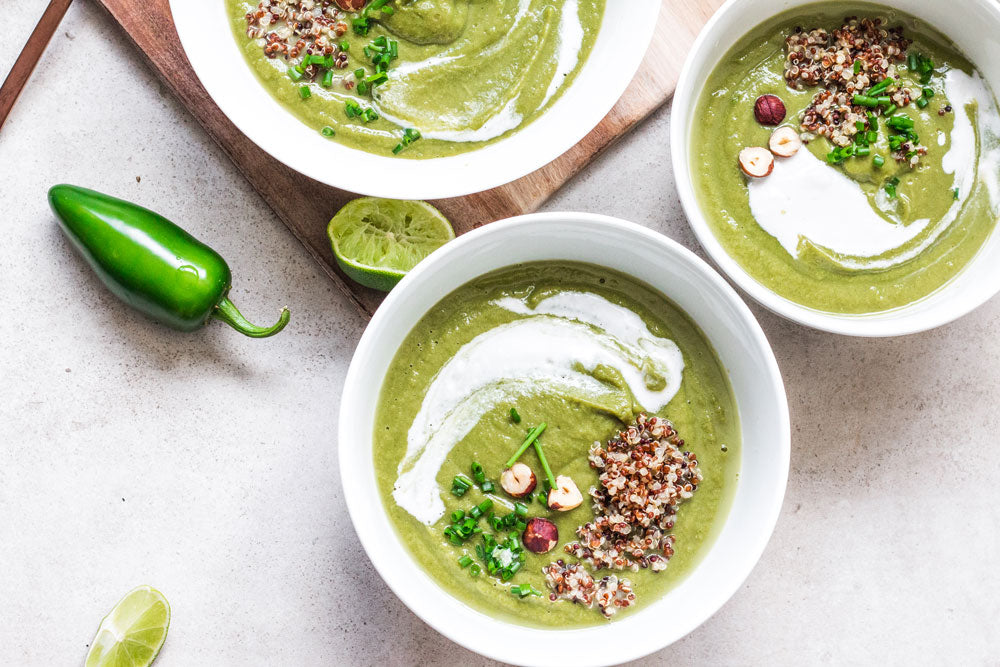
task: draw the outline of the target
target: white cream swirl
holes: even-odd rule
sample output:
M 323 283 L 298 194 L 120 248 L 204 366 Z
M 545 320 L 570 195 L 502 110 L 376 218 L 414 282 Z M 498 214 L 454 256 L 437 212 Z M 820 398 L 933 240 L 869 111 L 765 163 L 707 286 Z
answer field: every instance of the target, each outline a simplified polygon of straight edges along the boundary
M 396 503 L 426 525 L 433 525 L 446 511 L 435 477 L 453 447 L 471 431 L 485 413 L 515 396 L 550 392 L 594 401 L 608 396 L 612 389 L 588 372 L 601 365 L 617 369 L 640 405 L 654 412 L 666 405 L 679 389 L 684 367 L 683 356 L 674 341 L 654 335 L 636 313 L 592 293 L 568 291 L 550 295 L 532 306 L 523 300 L 507 296 L 494 304 L 522 317 L 484 332 L 462 346 L 454 356 L 445 363 L 432 380 L 407 435 L 407 452 L 399 466 L 393 496 Z M 649 387 L 647 379 L 649 370 L 666 380 L 661 388 Z
M 996 166 L 1000 160 L 1000 149 L 994 140 L 1000 132 L 1000 116 L 991 92 L 978 73 L 971 76 L 959 70 L 949 70 L 945 76 L 945 91 L 956 112 L 950 147 L 942 159 L 942 171 L 954 176 L 953 184 L 960 196 L 939 220 L 920 219 L 904 224 L 883 217 L 874 209 L 858 183 L 803 148 L 791 158 L 777 160 L 770 176 L 749 183 L 749 203 L 754 219 L 769 234 L 775 238 L 790 255 L 798 258 L 804 240 L 828 252 L 846 269 L 884 269 L 906 262 L 926 250 L 957 218 L 977 179 L 986 182 L 993 210 L 998 207 Z M 883 210 L 891 210 L 891 203 L 881 190 L 875 201 Z M 978 102 L 974 129 L 965 106 Z M 992 144 L 981 141 L 984 136 L 993 139 Z

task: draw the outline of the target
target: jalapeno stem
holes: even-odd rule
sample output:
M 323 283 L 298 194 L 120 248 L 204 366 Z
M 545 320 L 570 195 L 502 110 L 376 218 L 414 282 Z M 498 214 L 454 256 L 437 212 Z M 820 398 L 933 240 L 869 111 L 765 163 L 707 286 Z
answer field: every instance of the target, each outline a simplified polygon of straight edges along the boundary
M 271 336 L 281 331 L 289 321 L 290 314 L 287 308 L 282 308 L 278 322 L 270 327 L 260 327 L 249 322 L 228 298 L 224 297 L 214 310 L 212 316 L 228 324 L 241 333 L 251 338 L 263 338 Z

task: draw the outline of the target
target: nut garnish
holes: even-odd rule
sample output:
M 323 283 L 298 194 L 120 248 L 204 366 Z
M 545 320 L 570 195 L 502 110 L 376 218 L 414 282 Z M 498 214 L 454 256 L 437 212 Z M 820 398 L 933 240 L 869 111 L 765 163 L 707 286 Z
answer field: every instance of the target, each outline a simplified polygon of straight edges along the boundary
M 535 489 L 537 482 L 536 478 L 530 467 L 522 463 L 516 463 L 501 473 L 500 480 L 501 487 L 506 493 L 515 498 L 522 498 Z
M 761 147 L 748 147 L 740 151 L 738 158 L 740 168 L 746 175 L 755 178 L 761 178 L 767 176 L 772 172 L 774 164 L 774 160 L 773 156 L 769 150 Z
M 556 477 L 556 486 L 549 491 L 547 502 L 549 508 L 558 511 L 569 511 L 579 506 L 583 500 L 582 495 L 574 481 L 568 476 L 561 475 Z
M 529 520 L 522 535 L 522 544 L 530 551 L 537 554 L 546 553 L 555 547 L 558 542 L 558 530 L 556 525 L 552 521 L 540 517 L 536 517 Z
M 757 122 L 763 125 L 774 126 L 779 125 L 784 119 L 786 115 L 786 108 L 782 100 L 774 94 L 766 94 L 757 98 L 754 107 L 754 114 Z
M 795 129 L 789 126 L 783 126 L 774 131 L 769 139 L 768 146 L 772 153 L 780 157 L 791 157 L 801 148 L 802 142 L 798 134 Z

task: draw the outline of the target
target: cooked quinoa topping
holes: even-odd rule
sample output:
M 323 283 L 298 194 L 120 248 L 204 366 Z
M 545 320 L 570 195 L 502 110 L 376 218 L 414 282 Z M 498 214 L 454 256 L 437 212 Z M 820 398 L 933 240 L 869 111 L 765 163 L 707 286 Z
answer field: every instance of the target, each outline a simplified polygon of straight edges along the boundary
M 596 604 L 605 617 L 610 618 L 619 610 L 631 606 L 635 601 L 636 597 L 633 591 L 631 582 L 627 579 L 620 579 L 614 575 L 608 575 L 597 581 L 580 563 L 567 564 L 561 559 L 543 568 L 547 584 L 551 591 L 550 600 L 555 601 L 561 599 L 581 604 L 589 608 Z
M 565 545 L 565 551 L 593 566 L 595 570 L 608 569 L 637 571 L 641 568 L 651 568 L 655 573 L 664 570 L 673 554 L 673 535 L 669 532 L 673 527 L 678 506 L 693 495 L 702 479 L 695 453 L 682 450 L 684 443 L 668 420 L 640 413 L 636 423 L 619 433 L 604 446 L 595 442 L 589 453 L 590 466 L 599 471 L 599 486 L 590 489 L 595 519 L 577 529 L 578 540 Z
M 282 57 L 293 60 L 306 55 L 343 55 L 337 61 L 338 66 L 347 67 L 347 53 L 340 54 L 336 40 L 347 32 L 348 25 L 344 18 L 344 11 L 332 0 L 303 0 L 296 2 L 288 0 L 261 0 L 256 9 L 246 14 L 248 38 L 258 40 L 268 58 Z
M 817 136 L 825 136 L 837 147 L 847 147 L 853 142 L 861 122 L 863 131 L 869 130 L 867 108 L 853 104 L 854 94 L 861 94 L 888 77 L 897 78 L 897 64 L 904 61 L 911 42 L 904 36 L 902 27 L 887 27 L 882 19 L 848 17 L 840 28 L 830 33 L 823 29 L 803 30 L 799 28 L 787 38 L 784 77 L 789 86 L 798 90 L 808 87 L 823 86 L 801 117 L 802 139 L 807 142 Z M 921 91 L 891 84 L 885 93 L 896 107 L 905 108 L 921 95 Z M 891 154 L 895 160 L 909 162 L 912 167 L 927 150 L 924 146 L 909 141 Z

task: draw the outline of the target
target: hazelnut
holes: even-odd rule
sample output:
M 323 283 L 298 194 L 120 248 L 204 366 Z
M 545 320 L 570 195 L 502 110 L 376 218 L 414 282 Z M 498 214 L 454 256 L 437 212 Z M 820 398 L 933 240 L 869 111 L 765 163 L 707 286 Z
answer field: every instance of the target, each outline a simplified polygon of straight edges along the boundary
M 500 485 L 506 493 L 515 498 L 522 498 L 535 489 L 537 482 L 536 478 L 532 470 L 526 465 L 522 463 L 515 463 L 512 467 L 503 471 L 500 477 Z
M 763 125 L 774 126 L 779 125 L 784 119 L 786 115 L 786 109 L 784 104 L 780 98 L 771 94 L 766 94 L 757 98 L 754 107 L 754 114 L 757 122 Z
M 342 9 L 346 11 L 359 11 L 367 4 L 368 0 L 335 0 L 336 4 Z
M 774 158 L 771 152 L 767 149 L 759 147 L 749 147 L 741 150 L 738 157 L 740 169 L 748 176 L 755 178 L 761 178 L 767 176 L 772 172 L 774 164 Z
M 562 511 L 569 511 L 579 506 L 583 500 L 582 495 L 575 483 L 569 476 L 556 476 L 556 487 L 549 491 L 547 502 L 549 508 L 553 510 Z
M 522 544 L 530 551 L 537 554 L 546 553 L 555 547 L 558 542 L 558 530 L 555 524 L 551 521 L 544 518 L 537 517 L 529 520 L 525 529 L 522 535 Z
M 789 126 L 781 127 L 774 131 L 769 139 L 768 145 L 771 152 L 775 155 L 781 157 L 791 157 L 801 148 L 802 144 L 801 139 L 795 129 Z

